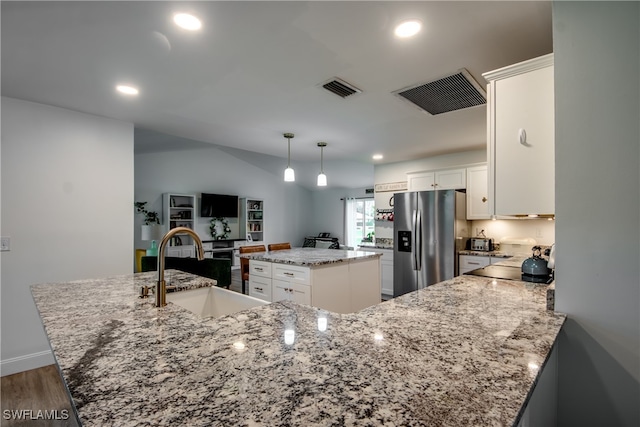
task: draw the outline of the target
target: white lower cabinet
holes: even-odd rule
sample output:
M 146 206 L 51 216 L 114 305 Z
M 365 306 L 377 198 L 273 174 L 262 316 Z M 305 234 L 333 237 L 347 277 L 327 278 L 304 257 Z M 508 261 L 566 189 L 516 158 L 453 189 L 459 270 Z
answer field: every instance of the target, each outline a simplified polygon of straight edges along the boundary
M 505 257 L 493 257 L 488 254 L 486 256 L 482 255 L 459 255 L 459 271 L 458 275 L 461 275 L 473 270 L 480 268 L 502 261 L 506 259 Z
M 253 275 L 254 276 L 250 275 L 249 286 L 249 295 L 253 297 L 261 299 L 267 301 L 272 301 L 272 287 L 271 280 L 272 279 Z
M 483 267 L 487 266 L 491 264 L 491 257 L 487 256 L 463 255 L 459 255 L 459 275 L 465 274 L 467 272 Z
M 380 303 L 380 258 L 367 258 L 367 259 L 309 267 L 298 266 L 254 260 L 250 260 L 249 287 L 249 295 L 271 302 L 287 300 L 320 308 L 339 313 L 351 313 L 370 306 Z
M 249 271 L 249 295 L 266 301 L 272 301 L 272 291 L 271 268 L 271 263 L 253 260 L 250 260 Z
M 288 300 L 303 304 L 311 305 L 311 299 L 310 280 L 311 272 L 308 267 L 302 267 L 276 264 L 272 264 L 272 286 L 273 292 L 271 301 Z
M 381 260 L 381 277 L 382 287 L 381 291 L 382 295 L 393 296 L 393 285 L 394 275 L 393 256 L 393 252 L 391 251 L 390 255 L 384 254 Z M 389 258 L 391 259 L 385 259 L 385 257 Z
M 302 285 L 295 283 L 273 279 L 272 282 L 273 288 L 272 301 L 290 300 L 302 304 L 311 305 L 311 292 L 309 286 Z
M 195 247 L 192 245 L 185 245 L 181 246 L 170 246 L 166 247 L 165 256 L 172 257 L 177 257 L 184 258 L 195 257 Z

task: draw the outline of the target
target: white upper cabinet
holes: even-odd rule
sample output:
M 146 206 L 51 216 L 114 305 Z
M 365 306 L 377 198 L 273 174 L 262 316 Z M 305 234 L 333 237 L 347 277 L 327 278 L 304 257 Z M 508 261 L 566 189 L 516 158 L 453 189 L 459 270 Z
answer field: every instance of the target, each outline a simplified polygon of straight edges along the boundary
M 491 214 L 508 216 L 537 214 L 554 215 L 554 98 L 553 53 L 484 74 L 488 82 L 488 131 L 489 197 Z
M 427 191 L 434 190 L 457 189 L 462 189 L 466 188 L 466 170 L 464 167 L 459 169 L 452 169 L 433 171 L 417 172 L 407 173 L 408 191 Z
M 467 168 L 467 201 L 466 205 L 467 211 L 467 220 L 475 220 L 488 219 L 490 218 L 490 214 L 488 194 L 488 183 L 487 164 Z

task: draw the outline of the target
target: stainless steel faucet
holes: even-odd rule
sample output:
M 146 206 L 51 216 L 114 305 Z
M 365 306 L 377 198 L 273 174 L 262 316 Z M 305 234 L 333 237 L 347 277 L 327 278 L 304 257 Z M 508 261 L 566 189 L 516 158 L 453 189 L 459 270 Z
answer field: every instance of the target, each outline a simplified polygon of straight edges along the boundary
M 179 234 L 186 234 L 192 237 L 196 245 L 197 257 L 200 261 L 204 259 L 204 250 L 202 242 L 199 236 L 192 230 L 186 227 L 177 227 L 170 230 L 165 234 L 160 243 L 158 250 L 157 264 L 158 276 L 158 280 L 156 284 L 156 290 L 155 294 L 156 298 L 156 307 L 162 307 L 166 305 L 166 284 L 164 279 L 165 261 L 164 255 L 165 253 L 165 247 L 172 237 Z

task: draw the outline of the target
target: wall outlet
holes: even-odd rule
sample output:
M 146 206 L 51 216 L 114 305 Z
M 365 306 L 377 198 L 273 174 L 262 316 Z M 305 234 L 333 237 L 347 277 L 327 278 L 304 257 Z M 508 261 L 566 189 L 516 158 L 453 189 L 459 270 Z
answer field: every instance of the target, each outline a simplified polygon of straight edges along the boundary
M 10 237 L 1 237 L 0 240 L 0 251 L 10 251 Z

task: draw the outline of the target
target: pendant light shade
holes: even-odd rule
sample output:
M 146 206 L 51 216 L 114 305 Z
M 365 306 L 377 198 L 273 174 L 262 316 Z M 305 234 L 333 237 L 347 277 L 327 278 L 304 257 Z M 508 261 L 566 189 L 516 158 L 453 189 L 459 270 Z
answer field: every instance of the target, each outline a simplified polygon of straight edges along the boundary
M 288 142 L 288 163 L 287 167 L 284 172 L 284 181 L 289 182 L 294 182 L 295 180 L 295 173 L 293 169 L 291 168 L 290 163 L 290 140 L 294 137 L 294 133 L 284 133 L 284 137 L 287 138 Z
M 320 173 L 317 178 L 317 186 L 327 186 L 327 178 L 323 171 L 323 148 L 327 146 L 327 142 L 318 142 L 317 144 L 321 149 L 321 168 Z

